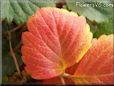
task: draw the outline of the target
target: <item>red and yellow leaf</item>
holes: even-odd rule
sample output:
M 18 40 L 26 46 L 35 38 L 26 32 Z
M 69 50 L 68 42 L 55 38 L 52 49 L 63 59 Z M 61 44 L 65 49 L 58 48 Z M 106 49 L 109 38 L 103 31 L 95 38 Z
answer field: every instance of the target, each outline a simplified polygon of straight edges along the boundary
M 25 68 L 28 74 L 29 74 L 35 79 L 46 79 L 55 77 L 64 73 L 66 68 L 67 68 L 75 64 L 75 63 L 80 61 L 80 60 L 90 47 L 91 46 L 92 34 L 90 31 L 89 27 L 86 23 L 86 22 L 85 18 L 81 16 L 82 17 L 77 16 L 75 13 L 66 11 L 66 10 L 56 8 L 52 8 L 48 7 L 46 8 L 42 8 L 36 12 L 33 16 L 30 17 L 27 24 L 28 28 L 28 31 L 24 32 L 22 35 L 22 40 L 23 44 L 22 49 L 22 58 L 26 66 Z
M 114 84 L 114 78 L 113 67 L 114 63 L 113 48 L 113 35 L 109 35 L 109 36 L 104 35 L 102 36 L 98 39 L 99 40 L 95 39 L 93 40 L 93 44 L 92 46 L 85 55 L 79 64 L 79 65 L 76 70 L 75 74 L 73 75 L 76 77 L 72 79 L 74 80 L 76 84 Z

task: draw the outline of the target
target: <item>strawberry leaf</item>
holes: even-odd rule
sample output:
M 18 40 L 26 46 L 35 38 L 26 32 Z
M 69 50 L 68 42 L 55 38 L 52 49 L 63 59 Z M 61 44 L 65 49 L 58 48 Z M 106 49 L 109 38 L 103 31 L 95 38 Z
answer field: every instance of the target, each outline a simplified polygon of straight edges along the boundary
M 33 78 L 38 79 L 45 79 L 55 77 L 60 75 L 64 73 L 66 68 L 67 68 L 75 64 L 75 63 L 80 61 L 80 60 L 90 47 L 91 46 L 92 34 L 90 31 L 89 27 L 86 23 L 86 22 L 85 18 L 81 16 L 82 17 L 77 16 L 75 13 L 66 11 L 67 10 L 54 8 L 47 7 L 49 8 L 43 8 L 37 11 L 34 15 L 30 17 L 27 24 L 28 26 L 28 31 L 23 33 L 22 38 L 23 43 L 22 50 L 22 58 L 26 66 L 26 70 Z
M 78 1 L 76 0 L 69 0 L 71 1 L 67 0 L 66 0 L 68 8 L 73 11 L 77 12 L 78 14 L 86 17 L 90 20 L 93 21 L 97 21 L 95 22 L 100 23 L 106 21 L 110 18 L 113 17 L 113 2 L 112 4 L 110 0 L 104 0 L 106 1 L 102 0 L 101 1 L 97 0 L 92 0 L 94 1 L 90 0 L 91 1 L 83 0 Z
M 93 43 L 92 47 L 89 50 L 85 55 L 79 64 L 79 66 L 77 68 L 75 73 L 74 74 L 75 77 L 72 79 L 74 80 L 76 84 L 114 84 L 113 80 L 114 76 L 113 69 L 113 63 L 114 65 L 113 60 L 113 35 L 109 35 L 109 36 L 104 35 L 102 36 L 97 40 L 95 39 L 94 38 Z
M 25 23 L 27 21 L 28 17 L 29 16 L 33 14 L 36 10 L 37 9 L 42 7 L 51 6 L 55 6 L 55 3 L 53 1 L 47 2 L 47 0 L 43 0 L 43 3 L 42 1 L 34 0 L 2 0 L 1 2 L 1 4 L 0 8 L 1 6 L 0 10 L 1 14 L 1 19 L 4 20 L 5 20 L 10 23 L 14 20 L 17 24 Z

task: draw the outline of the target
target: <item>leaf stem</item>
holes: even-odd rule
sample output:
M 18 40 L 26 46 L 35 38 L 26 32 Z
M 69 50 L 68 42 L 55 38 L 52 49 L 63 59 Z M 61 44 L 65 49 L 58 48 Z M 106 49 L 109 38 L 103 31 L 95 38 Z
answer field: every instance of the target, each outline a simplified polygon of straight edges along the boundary
M 63 85 L 66 85 L 65 81 L 63 76 L 60 76 L 61 81 Z
M 6 35 L 10 32 L 11 33 L 12 33 L 18 30 L 22 27 L 24 26 L 24 24 L 20 24 L 22 25 L 19 25 L 16 27 L 8 31 L 4 32 L 2 33 Z
M 73 78 L 74 76 L 67 73 L 64 73 L 63 77 L 64 75 L 64 77 Z
M 15 50 L 19 49 L 21 47 L 22 41 L 20 41 L 16 46 L 14 49 Z
M 73 82 L 73 78 L 74 78 L 76 77 L 72 75 L 67 73 L 64 73 L 63 77 L 66 77 L 72 80 Z
M 20 25 L 19 25 L 13 29 L 10 30 L 11 33 L 16 31 L 22 27 L 23 27 L 23 24 L 22 24 Z
M 17 71 L 20 76 L 21 76 L 21 72 L 20 71 L 18 62 L 15 54 L 12 48 L 11 37 L 11 32 L 8 32 L 8 37 L 10 50 L 11 55 L 13 58 Z

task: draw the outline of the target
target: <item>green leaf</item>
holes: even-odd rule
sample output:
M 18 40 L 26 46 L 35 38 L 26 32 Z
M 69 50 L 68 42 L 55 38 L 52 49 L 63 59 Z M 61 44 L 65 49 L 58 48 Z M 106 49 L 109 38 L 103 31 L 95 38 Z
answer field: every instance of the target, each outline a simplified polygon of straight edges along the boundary
M 99 22 L 97 23 L 103 22 L 107 20 L 111 17 L 113 16 L 113 8 L 111 3 L 109 2 L 101 2 L 103 3 L 98 2 L 94 3 L 95 2 L 88 2 L 85 0 L 84 0 L 83 1 L 83 2 L 77 2 L 77 0 L 72 1 L 66 0 L 68 8 L 71 10 L 76 12 L 80 15 L 86 16 L 89 20 Z M 103 6 L 107 4 L 111 4 L 110 5 L 109 7 L 105 7 Z M 87 4 L 85 5 L 89 4 L 93 4 L 90 6 L 81 6 L 83 5 Z M 84 1 L 86 1 L 85 3 Z M 99 7 L 98 5 L 99 3 Z M 92 6 L 93 5 L 95 6 Z
M 110 17 L 109 21 L 103 22 L 99 24 L 98 23 L 98 28 L 96 30 L 93 35 L 94 37 L 98 37 L 103 34 L 108 34 L 106 35 L 113 34 L 113 19 L 111 18 Z
M 24 23 L 27 21 L 28 17 L 29 16 L 33 14 L 36 10 L 37 9 L 42 7 L 51 6 L 55 6 L 54 1 L 47 2 L 47 0 L 40 1 L 36 0 L 2 0 L 1 3 L 1 9 L 0 7 L 1 11 L 0 9 L 1 13 L 1 19 L 4 20 L 5 20 L 10 23 L 14 20 L 17 24 Z

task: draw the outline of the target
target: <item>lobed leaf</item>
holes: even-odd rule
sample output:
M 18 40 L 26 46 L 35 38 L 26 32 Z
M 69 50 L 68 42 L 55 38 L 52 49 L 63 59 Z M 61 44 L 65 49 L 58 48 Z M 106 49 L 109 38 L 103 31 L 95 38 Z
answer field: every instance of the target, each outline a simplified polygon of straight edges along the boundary
M 76 84 L 114 84 L 114 83 L 113 79 L 114 80 L 113 65 L 114 65 L 113 60 L 114 59 L 113 54 L 113 35 L 107 35 L 109 36 L 103 35 L 97 40 L 95 39 L 93 40 L 93 44 L 92 46 L 89 50 L 85 55 L 79 64 L 79 65 L 76 70 L 74 74 L 75 77 L 72 79 L 74 80 Z
M 82 17 L 77 16 L 75 13 L 71 12 L 69 12 L 63 9 L 54 8 L 46 7 L 48 8 L 43 8 L 37 11 L 34 15 L 30 17 L 27 24 L 28 26 L 28 31 L 23 33 L 22 36 L 23 45 L 22 48 L 22 58 L 26 66 L 25 68 L 29 75 L 30 74 L 33 78 L 38 79 L 46 79 L 55 77 L 60 75 L 64 73 L 66 68 L 67 68 L 75 64 L 75 63 L 80 61 L 80 60 L 90 47 L 91 46 L 92 34 L 90 31 L 89 27 L 86 23 L 86 22 L 85 18 L 81 16 Z
M 76 1 L 78 0 L 69 0 L 71 1 L 67 0 L 66 0 L 68 8 L 73 11 L 77 12 L 78 14 L 86 17 L 90 20 L 93 21 L 97 21 L 95 22 L 100 23 L 106 21 L 111 17 L 113 17 L 113 3 L 112 5 L 111 1 L 107 0 L 103 1 L 105 0 L 98 1 L 100 0 L 89 1 L 85 0 Z
M 28 19 L 28 16 L 31 16 L 36 10 L 36 9 L 46 6 L 44 7 L 49 6 L 55 6 L 55 3 L 53 1 L 47 2 L 47 0 L 40 1 L 36 0 L 2 0 L 1 3 L 1 7 L 0 5 L 1 9 L 0 7 L 1 16 L 1 20 L 5 20 L 10 23 L 14 20 L 17 24 L 25 23 Z

